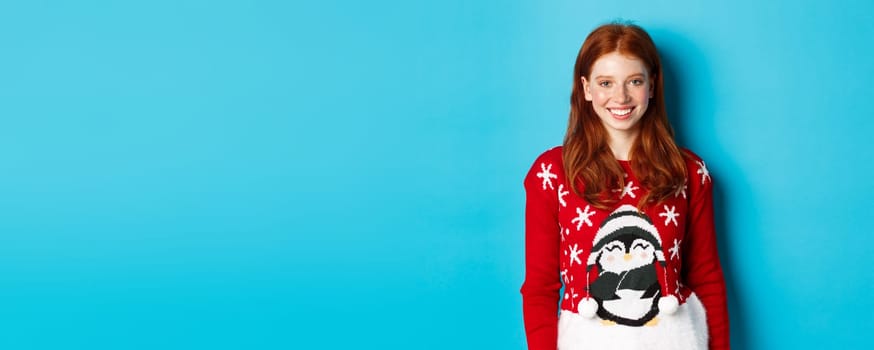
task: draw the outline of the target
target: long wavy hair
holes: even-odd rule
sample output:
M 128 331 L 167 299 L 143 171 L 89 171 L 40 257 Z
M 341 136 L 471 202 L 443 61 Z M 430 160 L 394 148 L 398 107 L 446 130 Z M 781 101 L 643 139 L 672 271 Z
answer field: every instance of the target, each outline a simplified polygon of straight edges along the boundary
M 662 65 L 655 45 L 645 30 L 635 24 L 612 23 L 600 26 L 589 34 L 578 53 L 574 70 L 573 85 L 570 101 L 571 108 L 567 130 L 563 145 L 563 158 L 566 179 L 573 179 L 571 189 L 576 195 L 581 196 L 598 208 L 608 209 L 618 201 L 617 195 L 610 190 L 623 188 L 625 184 L 623 169 L 608 146 L 609 135 L 593 108 L 592 102 L 586 101 L 581 76 L 591 81 L 591 69 L 597 59 L 606 54 L 615 52 L 642 60 L 654 84 L 652 96 L 647 109 L 640 121 L 640 131 L 630 150 L 630 163 L 631 169 L 648 193 L 640 198 L 637 208 L 641 209 L 651 204 L 660 202 L 675 194 L 686 182 L 685 155 L 675 143 L 673 130 L 668 120 L 664 100 Z M 580 185 L 584 188 L 581 194 Z

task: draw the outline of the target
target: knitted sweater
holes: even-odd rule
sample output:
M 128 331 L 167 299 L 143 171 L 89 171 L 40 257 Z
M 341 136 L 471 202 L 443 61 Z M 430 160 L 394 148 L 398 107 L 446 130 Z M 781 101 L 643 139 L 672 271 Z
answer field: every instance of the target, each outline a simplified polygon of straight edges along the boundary
M 636 208 L 639 199 L 648 191 L 639 184 L 627 161 L 619 161 L 627 174 L 624 188 L 612 190 L 620 201 L 610 210 L 601 210 L 574 194 L 565 178 L 562 159 L 562 147 L 558 146 L 546 151 L 537 158 L 524 179 L 526 192 L 525 237 L 525 280 L 522 286 L 524 320 L 529 348 L 533 350 L 612 349 L 682 350 L 691 349 L 729 349 L 728 317 L 723 276 L 718 255 L 713 218 L 712 181 L 704 162 L 688 150 L 686 187 L 678 188 L 674 196 L 662 202 L 648 206 L 640 213 Z

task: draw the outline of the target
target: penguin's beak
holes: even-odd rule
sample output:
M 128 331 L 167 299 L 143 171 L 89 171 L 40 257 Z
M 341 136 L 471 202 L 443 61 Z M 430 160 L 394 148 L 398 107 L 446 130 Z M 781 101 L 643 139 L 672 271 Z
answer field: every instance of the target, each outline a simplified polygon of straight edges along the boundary
M 632 257 L 632 255 L 630 254 L 625 254 L 623 258 L 624 258 L 624 261 L 630 261 Z

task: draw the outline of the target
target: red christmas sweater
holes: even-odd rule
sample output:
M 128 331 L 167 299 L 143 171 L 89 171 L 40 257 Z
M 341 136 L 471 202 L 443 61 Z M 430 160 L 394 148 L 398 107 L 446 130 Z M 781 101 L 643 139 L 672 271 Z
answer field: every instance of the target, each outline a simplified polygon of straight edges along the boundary
M 717 250 L 713 217 L 712 180 L 704 163 L 698 156 L 686 151 L 688 172 L 685 187 L 677 189 L 674 197 L 639 211 L 635 205 L 648 190 L 640 186 L 627 161 L 619 161 L 626 172 L 625 187 L 613 190 L 619 201 L 611 210 L 598 209 L 574 194 L 565 178 L 562 159 L 562 147 L 558 146 L 546 151 L 537 158 L 524 179 L 526 194 L 525 227 L 525 280 L 522 286 L 524 321 L 530 350 L 614 349 L 678 350 L 695 349 L 729 349 L 729 332 L 724 281 Z

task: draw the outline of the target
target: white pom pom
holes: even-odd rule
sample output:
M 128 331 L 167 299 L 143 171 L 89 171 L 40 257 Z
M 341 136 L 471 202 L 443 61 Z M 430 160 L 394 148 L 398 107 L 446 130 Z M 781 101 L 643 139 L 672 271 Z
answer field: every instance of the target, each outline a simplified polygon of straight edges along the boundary
M 583 298 L 578 305 L 578 313 L 583 316 L 589 318 L 594 317 L 598 309 L 598 304 L 594 299 L 590 298 Z
M 666 295 L 668 296 L 661 297 L 658 303 L 658 306 L 661 314 L 669 315 L 674 313 L 677 311 L 679 304 L 678 300 L 675 296 L 671 295 Z

